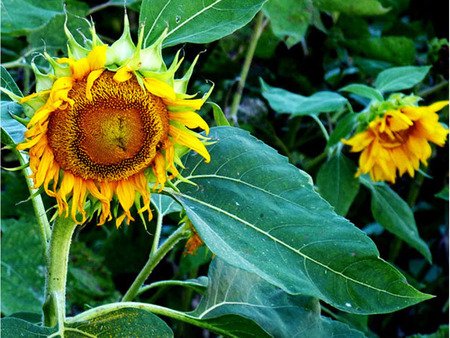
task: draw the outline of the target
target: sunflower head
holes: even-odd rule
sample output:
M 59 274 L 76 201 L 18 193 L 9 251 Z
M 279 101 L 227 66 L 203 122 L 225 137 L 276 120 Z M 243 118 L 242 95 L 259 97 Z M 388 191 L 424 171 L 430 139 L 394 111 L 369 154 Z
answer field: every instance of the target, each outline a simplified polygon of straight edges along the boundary
M 413 96 L 404 96 L 400 94 L 394 94 L 386 101 L 372 105 L 368 114 L 361 114 L 361 124 L 356 135 L 347 140 L 342 140 L 343 144 L 351 145 L 351 152 L 361 152 L 359 160 L 359 169 L 356 175 L 369 173 L 373 181 L 388 181 L 394 183 L 397 176 L 401 176 L 407 172 L 412 178 L 422 162 L 425 166 L 432 153 L 430 142 L 440 146 L 444 146 L 449 131 L 439 121 L 438 111 L 448 105 L 448 101 L 440 101 L 429 106 L 421 107 L 415 105 L 420 98 Z
M 131 39 L 128 19 L 125 15 L 123 35 L 110 46 L 103 43 L 95 32 L 95 26 L 89 23 L 92 39 L 80 46 L 66 26 L 65 31 L 68 41 L 68 57 L 55 59 L 46 53 L 44 55 L 51 67 L 48 74 L 43 73 L 32 63 L 36 78 L 36 93 L 23 98 L 12 97 L 24 106 L 24 110 L 30 118 L 25 135 L 25 141 L 16 147 L 20 150 L 28 150 L 35 189 L 42 186 L 47 194 L 56 198 L 60 215 L 70 216 L 79 224 L 83 223 L 97 211 L 99 215 L 99 226 L 114 217 L 118 227 L 127 216 L 127 225 L 133 218 L 129 209 L 136 204 L 139 214 L 148 211 L 151 220 L 149 183 L 153 183 L 153 189 L 162 189 L 167 180 L 179 175 L 176 164 L 181 165 L 178 148 L 195 150 L 209 162 L 210 156 L 202 141 L 206 138 L 192 130 L 199 128 L 209 132 L 209 126 L 195 111 L 200 109 L 212 90 L 201 98 L 186 94 L 187 85 L 198 57 L 182 78 L 175 78 L 175 74 L 182 61 L 177 53 L 171 65 L 167 67 L 162 57 L 162 45 L 166 32 L 151 46 L 142 49 L 144 28 L 142 26 L 136 46 Z M 111 201 L 117 201 L 123 210 L 119 216 L 116 208 L 111 208 Z M 87 197 L 92 202 L 91 213 L 86 214 L 85 205 Z

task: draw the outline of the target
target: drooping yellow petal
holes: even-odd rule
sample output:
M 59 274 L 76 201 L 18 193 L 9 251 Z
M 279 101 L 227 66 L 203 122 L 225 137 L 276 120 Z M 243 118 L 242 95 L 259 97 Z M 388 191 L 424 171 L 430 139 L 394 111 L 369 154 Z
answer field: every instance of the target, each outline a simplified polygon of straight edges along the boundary
M 133 70 L 129 65 L 125 65 L 118 70 L 113 77 L 113 80 L 118 83 L 124 82 L 129 80 L 133 75 Z
M 67 202 L 66 197 L 72 191 L 74 184 L 74 177 L 71 173 L 66 171 L 64 174 L 63 181 L 62 179 L 61 185 L 56 197 L 59 210 L 60 217 L 64 210 L 65 212 L 66 210 L 66 216 L 64 217 L 68 217 L 69 211 L 69 207 Z
M 84 209 L 85 200 L 86 196 L 86 185 L 83 180 L 84 179 L 74 176 L 74 183 L 72 197 L 71 210 L 71 214 L 72 218 L 76 224 L 82 225 L 86 220 L 86 212 Z M 80 212 L 82 216 L 82 220 L 78 221 L 76 217 L 77 212 Z
M 155 183 L 153 190 L 154 191 L 159 187 L 157 186 L 161 186 L 158 192 L 161 192 L 164 187 L 166 180 L 166 174 L 165 167 L 166 165 L 164 157 L 161 153 L 157 153 L 152 164 L 152 166 L 153 172 L 156 177 L 157 181 Z
M 195 151 L 205 158 L 206 163 L 210 162 L 210 155 L 207 150 L 203 143 L 196 137 L 187 132 L 180 129 L 170 124 L 169 129 L 169 134 L 173 139 L 174 142 L 184 145 Z
M 92 96 L 91 89 L 96 79 L 98 79 L 102 73 L 103 73 L 104 69 L 97 69 L 99 70 L 92 71 L 88 76 L 86 84 L 86 96 L 88 100 L 92 101 Z
M 155 78 L 144 78 L 144 84 L 147 90 L 154 95 L 155 95 L 162 98 L 166 101 L 167 100 L 176 100 L 176 94 L 173 88 L 168 84 L 162 81 Z
M 209 133 L 209 127 L 208 125 L 200 115 L 194 112 L 188 111 L 184 111 L 186 112 L 169 112 L 169 116 L 170 120 L 176 121 L 181 123 L 185 125 L 187 127 L 193 129 L 198 127 L 204 130 L 205 130 L 207 136 Z

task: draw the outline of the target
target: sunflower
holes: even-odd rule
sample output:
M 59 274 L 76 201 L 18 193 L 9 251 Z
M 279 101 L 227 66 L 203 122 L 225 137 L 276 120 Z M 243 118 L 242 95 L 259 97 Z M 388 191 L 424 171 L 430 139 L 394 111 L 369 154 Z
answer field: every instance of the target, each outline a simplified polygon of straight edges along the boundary
M 139 214 L 147 211 L 151 220 L 149 183 L 154 182 L 153 190 L 163 189 L 166 181 L 179 175 L 176 164 L 182 166 L 179 154 L 188 148 L 198 152 L 208 163 L 211 158 L 202 141 L 206 138 L 190 129 L 199 128 L 209 132 L 208 124 L 194 111 L 199 110 L 209 95 L 212 89 L 200 100 L 186 94 L 186 88 L 198 56 L 182 79 L 175 79 L 174 75 L 181 63 L 178 51 L 169 69 L 162 59 L 162 43 L 167 31 L 150 47 L 142 49 L 143 31 L 141 27 L 137 46 L 133 44 L 130 34 L 128 19 L 125 15 L 124 31 L 120 39 L 110 46 L 103 44 L 96 34 L 94 25 L 89 23 L 93 41 L 88 41 L 89 48 L 79 45 L 66 26 L 65 30 L 68 40 L 68 57 L 54 60 L 45 52 L 44 57 L 50 62 L 52 70 L 49 74 L 43 74 L 32 64 L 37 80 L 37 92 L 19 100 L 26 112 L 31 108 L 33 112 L 25 133 L 25 141 L 17 146 L 18 150 L 28 150 L 30 167 L 35 188 L 42 187 L 48 195 L 56 198 L 59 215 L 71 216 L 77 224 L 83 224 L 90 215 L 86 215 L 85 204 L 88 197 L 99 215 L 99 226 L 115 217 L 118 228 L 127 216 L 127 226 L 133 219 L 130 210 L 135 204 Z M 113 200 L 118 201 L 123 211 L 119 217 L 116 208 L 110 208 Z
M 435 113 L 448 105 L 448 101 L 441 101 L 425 107 L 406 106 L 395 109 L 389 109 L 378 115 L 368 124 L 367 129 L 342 142 L 351 146 L 351 152 L 362 152 L 359 159 L 359 169 L 355 176 L 369 173 L 372 181 L 387 181 L 395 183 L 397 172 L 399 177 L 407 172 L 412 178 L 419 167 L 421 162 L 427 166 L 427 160 L 432 154 L 431 142 L 439 146 L 444 146 L 449 130 L 439 123 L 439 116 Z

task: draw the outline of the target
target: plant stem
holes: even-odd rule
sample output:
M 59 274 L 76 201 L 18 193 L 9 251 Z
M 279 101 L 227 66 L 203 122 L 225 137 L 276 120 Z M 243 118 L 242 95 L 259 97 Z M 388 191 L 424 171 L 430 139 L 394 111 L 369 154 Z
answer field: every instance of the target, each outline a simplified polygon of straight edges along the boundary
M 133 308 L 148 311 L 155 314 L 164 316 L 185 322 L 211 331 L 226 336 L 227 336 L 231 333 L 225 329 L 221 329 L 219 325 L 209 324 L 207 320 L 203 320 L 186 313 L 161 306 L 152 304 L 133 302 L 123 302 L 121 303 L 112 303 L 88 310 L 74 317 L 67 319 L 66 322 L 70 324 L 83 321 L 87 321 L 109 313 L 115 311 L 126 308 Z
M 162 259 L 175 245 L 179 241 L 190 236 L 191 232 L 189 225 L 185 223 L 180 227 L 161 245 L 159 249 L 156 250 L 154 254 L 150 256 L 147 262 L 135 280 L 121 300 L 123 302 L 131 301 L 135 298 L 138 293 L 140 288 L 156 266 Z
M 44 325 L 52 327 L 65 320 L 65 296 L 67 272 L 70 246 L 72 236 L 76 226 L 75 222 L 71 218 L 57 217 L 51 235 L 50 243 L 48 248 L 47 261 L 47 267 L 45 301 L 43 305 L 43 313 Z
M 263 21 L 264 16 L 261 10 L 257 16 L 255 25 L 251 39 L 249 47 L 247 52 L 242 70 L 240 76 L 238 84 L 237 90 L 233 98 L 232 105 L 230 111 L 230 116 L 235 125 L 237 125 L 237 115 L 238 109 L 242 96 L 243 91 L 247 77 L 258 41 L 261 34 L 264 28 Z
M 309 116 L 315 120 L 320 128 L 327 142 L 328 142 L 329 138 L 329 136 L 328 132 L 322 122 L 317 115 L 313 114 L 309 114 Z
M 162 223 L 163 217 L 162 213 L 158 211 L 158 215 L 157 216 L 155 232 L 152 247 L 150 253 L 150 257 L 154 256 L 158 248 L 162 227 Z
M 430 95 L 440 90 L 446 86 L 448 86 L 449 82 L 445 80 L 441 82 L 432 87 L 426 89 L 422 91 L 418 94 L 418 96 L 423 97 Z
M 111 1 L 108 1 L 108 2 L 95 6 L 90 9 L 87 14 L 88 16 L 96 12 L 106 8 L 110 6 L 112 6 Z
M 23 169 L 23 173 L 29 190 L 32 202 L 33 207 L 37 221 L 42 244 L 43 255 L 45 258 L 48 242 L 51 232 L 50 226 L 47 217 L 45 207 L 43 203 L 41 195 L 34 195 L 37 190 L 32 188 L 34 184 L 33 180 L 29 177 L 32 173 L 31 168 L 27 167 Z M 28 160 L 18 151 L 14 149 L 13 151 L 20 162 L 21 166 L 28 164 Z

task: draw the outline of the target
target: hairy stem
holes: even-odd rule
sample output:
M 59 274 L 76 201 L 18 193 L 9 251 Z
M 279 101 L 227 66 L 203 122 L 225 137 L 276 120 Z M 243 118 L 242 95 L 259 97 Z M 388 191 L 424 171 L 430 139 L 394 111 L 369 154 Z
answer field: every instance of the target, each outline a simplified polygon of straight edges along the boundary
M 112 303 L 88 310 L 74 317 L 66 319 L 66 322 L 70 324 L 82 321 L 86 321 L 109 313 L 115 311 L 126 308 L 132 308 L 145 310 L 157 315 L 161 315 L 178 320 L 206 329 L 219 334 L 229 335 L 229 331 L 208 323 L 206 320 L 202 320 L 198 318 L 186 313 L 161 306 L 152 304 L 133 302 L 123 302 L 121 303 Z
M 121 300 L 123 302 L 132 301 L 136 296 L 139 292 L 140 287 L 142 286 L 153 270 L 166 254 L 181 240 L 190 236 L 191 231 L 189 226 L 185 223 L 180 227 L 158 248 L 153 255 L 151 254 L 147 262 L 135 280 Z
M 241 101 L 243 91 L 247 77 L 252 61 L 257 44 L 260 36 L 264 28 L 263 21 L 264 16 L 261 10 L 257 16 L 255 25 L 251 39 L 249 47 L 247 52 L 242 70 L 240 76 L 236 92 L 233 98 L 232 105 L 230 111 L 230 116 L 235 125 L 237 125 L 237 114 L 239 105 Z
M 29 190 L 34 211 L 38 224 L 38 228 L 42 244 L 43 255 L 45 258 L 49 238 L 51 233 L 51 231 L 44 204 L 42 198 L 40 194 L 35 194 L 37 191 L 37 189 L 33 189 L 34 184 L 33 180 L 29 177 L 32 173 L 31 169 L 28 166 L 23 169 L 23 173 Z M 13 151 L 19 160 L 21 166 L 27 165 L 28 161 L 20 152 L 14 149 Z
M 58 217 L 55 222 L 51 235 L 50 242 L 48 249 L 47 260 L 47 267 L 45 301 L 43 305 L 43 313 L 44 325 L 52 327 L 59 323 L 61 324 L 65 317 L 65 296 L 67 272 L 70 246 L 72 236 L 76 226 L 75 222 L 70 218 Z

